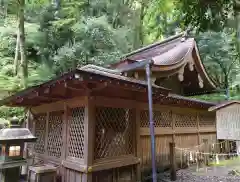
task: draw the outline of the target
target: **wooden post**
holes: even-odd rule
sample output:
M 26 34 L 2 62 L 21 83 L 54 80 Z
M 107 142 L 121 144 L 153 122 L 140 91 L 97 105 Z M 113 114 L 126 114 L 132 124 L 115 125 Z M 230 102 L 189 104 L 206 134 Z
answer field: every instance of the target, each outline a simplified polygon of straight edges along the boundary
M 200 137 L 201 139 L 200 132 L 200 125 L 199 116 L 199 112 L 196 113 L 197 125 L 197 133 L 198 147 L 198 152 L 201 152 L 201 145 L 200 147 L 201 143 Z M 198 172 L 198 167 L 201 167 L 202 161 L 202 155 L 198 153 L 196 157 L 197 159 L 197 170 Z
M 47 156 L 48 156 L 47 150 L 48 151 L 47 149 L 48 145 L 48 140 L 49 126 L 49 120 L 50 114 L 51 113 L 47 112 L 45 124 L 45 140 L 44 145 L 45 143 L 44 148 L 44 152 L 45 150 L 44 155 Z M 47 159 L 44 159 L 44 163 L 45 161 Z
M 199 117 L 199 113 L 195 114 L 197 115 L 197 129 L 198 141 L 198 145 L 202 144 L 200 142 L 200 128 Z M 200 147 L 198 147 L 198 148 L 200 152 Z
M 136 166 L 136 181 L 141 181 L 141 161 L 142 163 L 141 154 L 141 150 L 142 152 L 141 148 L 140 133 L 140 110 L 141 109 L 137 108 L 137 104 L 136 103 L 136 108 L 134 114 L 135 112 L 135 125 L 136 131 L 135 129 L 136 133 L 136 155 L 139 159 L 139 163 Z
M 208 140 L 207 139 L 203 139 L 204 145 L 204 153 L 209 153 L 208 146 Z M 204 154 L 204 161 L 205 165 L 208 165 L 208 160 L 209 162 L 208 158 L 209 160 L 209 155 Z
M 176 169 L 176 156 L 175 147 L 175 143 L 171 142 L 169 143 L 170 151 L 170 167 L 171 165 L 170 177 L 172 181 L 176 181 L 177 180 Z
M 63 143 L 62 148 L 63 153 L 62 151 L 62 157 L 61 155 L 62 160 L 65 160 L 67 156 L 67 152 L 68 148 L 67 143 L 67 130 L 68 128 L 66 127 L 70 126 L 68 124 L 68 108 L 66 103 L 64 103 L 64 108 L 63 123 L 63 132 L 62 139 Z
M 84 125 L 84 163 L 87 167 L 86 172 L 83 177 L 83 182 L 91 182 L 93 181 L 92 176 L 92 166 L 94 161 L 94 157 L 95 131 L 95 119 L 96 117 L 94 100 L 95 98 L 91 96 L 86 96 L 85 116 Z
M 26 143 L 24 143 L 24 150 L 23 155 L 26 160 L 27 160 L 27 165 L 22 166 L 21 173 L 22 176 L 23 174 L 24 178 L 27 174 L 28 168 L 29 159 L 28 161 L 28 144 Z M 29 109 L 29 108 L 25 110 L 25 114 L 28 116 L 24 119 L 26 119 L 24 123 L 25 123 L 25 127 L 29 129 L 29 124 L 30 120 L 29 111 L 30 113 Z
M 172 129 L 173 133 L 172 138 L 172 142 L 175 143 L 175 125 L 176 119 L 175 115 L 171 110 L 172 124 Z
M 64 107 L 63 124 L 63 132 L 62 139 L 63 143 L 62 147 L 61 151 L 62 150 L 61 160 L 66 160 L 67 156 L 68 148 L 68 141 L 69 141 L 67 137 L 68 137 L 68 127 L 70 127 L 69 122 L 68 124 L 69 120 L 68 117 L 69 113 L 69 109 L 66 103 L 64 101 Z M 62 174 L 64 175 L 61 175 L 62 181 L 64 181 L 65 175 L 64 177 L 65 170 L 62 166 L 60 169 Z

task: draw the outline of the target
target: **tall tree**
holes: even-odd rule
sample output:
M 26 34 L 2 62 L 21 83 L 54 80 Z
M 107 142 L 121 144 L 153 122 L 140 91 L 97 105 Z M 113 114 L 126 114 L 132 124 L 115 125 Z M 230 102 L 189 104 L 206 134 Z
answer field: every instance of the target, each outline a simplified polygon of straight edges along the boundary
M 24 16 L 25 0 L 18 0 L 19 10 L 18 14 L 19 18 L 19 32 L 20 36 L 19 43 L 20 49 L 21 61 L 20 66 L 21 64 L 22 83 L 25 88 L 27 87 L 28 71 L 28 62 L 26 56 L 25 38 L 25 32 L 24 23 L 25 21 Z
M 19 53 L 20 43 L 20 32 L 19 34 L 20 27 L 20 22 L 18 17 L 18 28 L 16 34 L 17 34 L 16 43 L 15 53 L 14 62 L 14 71 L 15 75 L 18 75 L 19 67 L 19 55 L 20 51 Z
M 177 8 L 181 9 L 182 12 L 184 16 L 183 23 L 186 26 L 192 25 L 192 26 L 197 28 L 198 30 L 203 32 L 204 31 L 208 30 L 221 31 L 224 27 L 228 27 L 230 26 L 235 28 L 236 34 L 236 42 L 238 54 L 240 55 L 240 1 L 238 0 L 181 0 L 176 2 L 178 4 Z
M 235 80 L 238 73 L 239 73 L 238 68 L 239 70 L 239 63 L 237 60 L 237 53 L 234 46 L 234 35 L 233 31 L 225 29 L 223 32 L 216 32 L 210 31 L 202 33 L 201 32 L 197 38 L 197 39 L 202 59 L 209 74 L 214 81 L 218 87 L 223 89 L 226 91 L 226 95 L 229 96 L 229 90 Z

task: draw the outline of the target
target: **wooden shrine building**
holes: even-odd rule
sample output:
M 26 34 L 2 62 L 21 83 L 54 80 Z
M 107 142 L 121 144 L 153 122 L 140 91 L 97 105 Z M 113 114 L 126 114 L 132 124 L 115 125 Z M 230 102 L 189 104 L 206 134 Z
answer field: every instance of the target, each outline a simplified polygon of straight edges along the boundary
M 48 82 L 24 90 L 1 101 L 1 105 L 27 108 L 31 114 L 28 118 L 28 127 L 38 139 L 35 145 L 28 149 L 34 153 L 34 164 L 50 164 L 58 167 L 58 172 L 64 182 L 134 182 L 140 180 L 141 172 L 151 167 L 151 154 L 148 114 L 147 85 L 144 79 L 143 69 L 133 73 L 119 74 L 116 70 L 103 68 L 92 65 L 88 65 L 62 75 Z M 146 58 L 154 60 L 153 71 L 153 91 L 154 116 L 155 124 L 157 165 L 162 166 L 169 164 L 169 142 L 175 142 L 176 146 L 186 148 L 201 144 L 204 138 L 211 142 L 216 142 L 215 113 L 208 112 L 208 108 L 214 106 L 214 103 L 192 99 L 182 96 L 192 93 L 213 91 L 214 86 L 208 77 L 200 60 L 194 40 L 181 35 L 132 53 L 119 63 L 111 66 L 116 68 L 122 64 Z

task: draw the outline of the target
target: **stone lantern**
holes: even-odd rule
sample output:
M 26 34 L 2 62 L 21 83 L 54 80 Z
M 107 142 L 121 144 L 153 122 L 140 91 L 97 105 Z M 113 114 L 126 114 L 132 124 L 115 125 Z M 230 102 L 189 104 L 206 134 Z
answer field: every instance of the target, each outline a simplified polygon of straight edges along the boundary
M 13 118 L 10 122 L 10 128 L 1 129 L 0 132 L 0 181 L 3 182 L 17 182 L 19 181 L 20 173 L 21 166 L 26 165 L 27 161 L 23 157 L 24 142 L 35 142 L 37 138 L 32 135 L 30 131 L 26 128 L 20 128 L 19 123 L 18 125 L 19 121 L 17 118 Z

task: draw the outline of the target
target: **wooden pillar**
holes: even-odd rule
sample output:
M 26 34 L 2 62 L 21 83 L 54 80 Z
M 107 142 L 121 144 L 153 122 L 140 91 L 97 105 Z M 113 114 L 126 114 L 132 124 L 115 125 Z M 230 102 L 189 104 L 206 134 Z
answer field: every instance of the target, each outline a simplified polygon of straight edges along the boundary
M 64 107 L 63 124 L 63 132 L 62 139 L 63 143 L 62 147 L 61 151 L 62 150 L 61 160 L 66 160 L 67 156 L 68 148 L 68 144 L 67 142 L 69 141 L 68 134 L 68 127 L 70 127 L 69 122 L 69 109 L 66 103 L 64 103 Z M 64 172 L 65 174 L 65 169 L 63 168 L 61 168 L 61 174 L 62 172 L 61 178 L 62 176 L 62 181 L 64 181 L 65 176 Z
M 48 139 L 49 125 L 49 112 L 47 112 L 45 124 L 45 139 L 44 146 L 45 156 L 48 156 L 47 149 L 48 143 Z
M 209 153 L 208 140 L 207 139 L 203 139 L 204 145 L 204 153 L 208 153 Z M 205 154 L 204 157 L 204 161 L 205 165 L 208 165 L 209 159 L 209 155 L 207 155 Z
M 35 137 L 36 135 L 36 122 L 34 117 L 30 109 L 30 117 L 31 121 L 29 122 L 32 122 L 32 133 Z M 31 151 L 32 156 L 34 152 L 34 147 L 35 143 L 34 143 L 31 145 L 31 150 L 30 148 Z M 33 160 L 34 162 L 34 159 Z
M 35 117 L 32 112 L 30 108 L 29 113 L 30 121 L 32 124 L 32 131 L 31 131 L 34 136 L 35 136 L 36 132 L 36 128 Z
M 196 120 L 197 124 L 197 140 L 198 148 L 198 152 L 201 152 L 201 145 L 200 147 L 201 143 L 200 128 L 199 115 L 199 111 L 198 113 L 197 111 L 196 116 L 197 122 Z M 200 154 L 197 154 L 197 165 L 202 164 L 202 158 Z
M 28 157 L 29 157 L 28 154 L 28 145 L 29 145 L 28 143 L 24 143 L 24 147 L 23 156 L 27 161 L 27 165 L 22 166 L 21 172 L 21 176 L 22 175 L 26 176 L 27 175 L 28 167 L 28 160 L 29 162 Z M 28 107 L 26 110 L 25 108 L 25 115 L 26 115 L 28 116 L 24 119 L 26 119 L 24 123 L 25 123 L 25 128 L 28 128 L 29 130 L 30 118 L 30 112 Z
M 201 143 L 200 138 L 200 129 L 199 118 L 199 114 L 197 111 L 197 117 L 196 115 L 197 119 L 197 129 L 198 141 L 198 145 L 202 144 Z
M 138 181 L 140 182 L 141 180 L 141 161 L 142 163 L 141 154 L 142 150 L 141 146 L 140 129 L 140 110 L 137 106 L 136 104 L 134 115 L 135 114 L 134 120 L 135 118 L 135 123 L 136 139 L 136 149 L 135 154 L 137 158 L 138 156 L 139 162 L 136 166 L 136 181 L 138 182 Z
M 67 131 L 68 127 L 67 129 L 68 125 L 68 115 L 69 113 L 68 108 L 66 103 L 64 103 L 64 108 L 63 123 L 63 132 L 62 139 L 63 143 L 62 150 L 63 151 L 62 154 L 61 159 L 63 160 L 67 159 L 66 158 L 68 148 L 67 143 Z
M 176 119 L 175 115 L 171 110 L 172 124 L 172 129 L 173 133 L 172 138 L 172 142 L 175 143 L 175 125 Z
M 96 114 L 95 109 L 96 111 L 95 104 L 95 98 L 90 96 L 88 96 L 85 98 L 86 102 L 85 110 L 84 129 L 84 164 L 86 167 L 86 172 L 84 175 L 84 177 L 83 182 L 91 182 L 93 181 L 92 176 L 92 166 L 94 162 L 94 153 L 95 135 L 95 122 Z
M 171 142 L 170 144 L 169 142 L 170 152 L 170 167 L 171 165 L 170 177 L 172 181 L 176 181 L 177 179 L 176 168 L 177 170 L 176 163 L 176 156 L 175 147 L 175 143 Z

